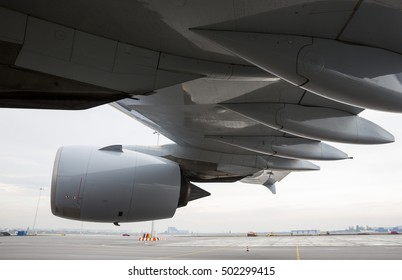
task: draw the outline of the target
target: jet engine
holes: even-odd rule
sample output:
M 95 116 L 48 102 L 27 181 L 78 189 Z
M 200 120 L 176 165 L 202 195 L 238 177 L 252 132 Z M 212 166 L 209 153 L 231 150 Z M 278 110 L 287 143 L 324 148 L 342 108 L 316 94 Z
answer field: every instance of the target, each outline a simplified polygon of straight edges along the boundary
M 83 221 L 104 222 L 112 222 L 116 224 L 120 222 L 134 222 L 169 218 L 173 216 L 177 208 L 186 205 L 188 201 L 210 195 L 209 193 L 191 184 L 188 179 L 184 177 L 178 164 L 172 161 L 159 157 L 122 149 L 122 146 L 117 145 L 101 148 L 77 146 L 59 148 L 57 153 L 54 166 L 51 188 L 51 208 L 54 215 L 65 218 Z

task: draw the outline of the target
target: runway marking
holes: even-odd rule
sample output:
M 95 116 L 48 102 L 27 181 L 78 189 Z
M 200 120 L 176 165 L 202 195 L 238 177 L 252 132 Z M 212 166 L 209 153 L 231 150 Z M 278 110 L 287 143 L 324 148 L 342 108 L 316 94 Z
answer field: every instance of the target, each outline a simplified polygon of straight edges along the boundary
M 298 243 L 296 246 L 296 260 L 300 260 L 300 253 Z
M 220 250 L 223 248 L 213 248 L 215 249 L 203 250 L 202 250 L 194 252 L 185 253 L 179 254 L 168 256 L 156 258 L 154 259 L 172 259 L 178 257 L 193 255 L 197 255 L 195 254 L 210 252 Z

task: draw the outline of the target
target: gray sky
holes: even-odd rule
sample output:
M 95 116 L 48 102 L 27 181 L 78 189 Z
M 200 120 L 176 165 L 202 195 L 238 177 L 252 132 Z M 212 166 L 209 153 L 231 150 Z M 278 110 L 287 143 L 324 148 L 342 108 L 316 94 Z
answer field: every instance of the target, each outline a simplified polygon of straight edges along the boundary
M 333 144 L 355 158 L 351 160 L 328 162 L 314 162 L 321 166 L 321 171 L 292 173 L 277 185 L 277 195 L 273 195 L 263 186 L 238 183 L 226 184 L 196 184 L 212 193 L 210 197 L 191 202 L 187 207 L 178 209 L 174 218 L 156 222 L 156 230 L 163 231 L 170 226 L 197 232 L 279 231 L 297 229 L 320 229 L 325 230 L 342 229 L 352 225 L 391 226 L 402 225 L 402 127 L 402 115 L 365 111 L 362 115 L 385 128 L 395 135 L 397 141 L 393 144 L 368 146 Z M 15 227 L 21 228 L 32 227 L 39 194 L 39 188 L 44 186 L 40 202 L 36 228 L 75 228 L 138 231 L 150 231 L 150 222 L 122 224 L 120 228 L 107 224 L 80 222 L 63 219 L 53 216 L 50 209 L 50 182 L 54 158 L 58 147 L 65 145 L 96 145 L 129 144 L 146 145 L 157 141 L 151 130 L 110 106 L 105 106 L 83 111 L 60 111 L 0 109 L 0 228 Z M 160 144 L 169 142 L 161 138 Z

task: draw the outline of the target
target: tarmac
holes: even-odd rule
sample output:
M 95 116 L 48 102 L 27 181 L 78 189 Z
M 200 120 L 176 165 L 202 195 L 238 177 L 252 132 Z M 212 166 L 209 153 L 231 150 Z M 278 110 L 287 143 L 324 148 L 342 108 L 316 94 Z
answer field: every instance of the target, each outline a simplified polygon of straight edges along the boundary
M 160 241 L 139 241 L 139 237 L 114 235 L 108 236 L 90 235 L 42 236 L 8 236 L 0 237 L 0 260 L 153 260 L 287 260 L 402 260 L 402 235 L 362 235 L 340 236 L 278 236 L 238 237 L 188 237 L 178 237 L 172 236 Z

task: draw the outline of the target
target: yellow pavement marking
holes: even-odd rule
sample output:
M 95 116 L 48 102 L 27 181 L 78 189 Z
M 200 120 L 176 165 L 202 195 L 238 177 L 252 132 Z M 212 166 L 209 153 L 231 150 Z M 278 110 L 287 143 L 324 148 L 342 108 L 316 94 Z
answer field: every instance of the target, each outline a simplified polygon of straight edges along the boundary
M 300 260 L 300 253 L 298 243 L 296 246 L 296 259 L 299 260 Z

